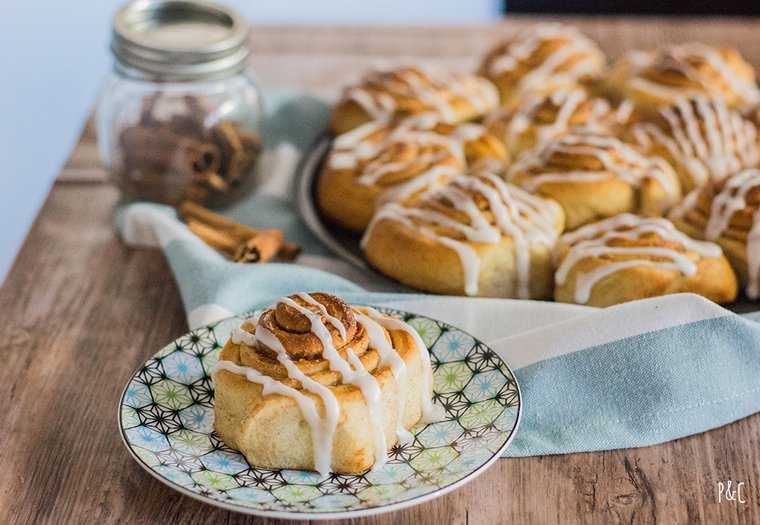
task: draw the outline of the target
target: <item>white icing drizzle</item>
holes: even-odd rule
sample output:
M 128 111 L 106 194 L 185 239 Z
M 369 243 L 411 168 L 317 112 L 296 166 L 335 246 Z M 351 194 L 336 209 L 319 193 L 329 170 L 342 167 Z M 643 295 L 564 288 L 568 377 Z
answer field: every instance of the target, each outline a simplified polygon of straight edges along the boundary
M 418 349 L 420 355 L 422 367 L 422 417 L 421 422 L 426 423 L 431 423 L 443 420 L 445 416 L 445 412 L 442 407 L 433 404 L 429 394 L 431 388 L 430 383 L 430 376 L 429 372 L 431 368 L 429 352 L 426 346 L 417 332 L 405 322 L 391 317 L 387 317 L 371 307 L 365 307 L 363 310 L 368 318 L 387 330 L 396 330 L 403 331 L 410 335 L 414 341 Z
M 687 168 L 694 180 L 694 185 L 700 185 L 709 180 L 720 180 L 741 169 L 756 165 L 758 161 L 757 131 L 752 123 L 743 119 L 739 113 L 731 110 L 721 102 L 699 96 L 692 99 L 679 99 L 671 106 L 663 108 L 660 113 L 667 123 L 666 130 L 653 123 L 643 123 L 634 127 L 633 132 L 639 143 L 648 148 L 654 143 L 662 145 L 675 161 Z
M 432 168 L 404 182 L 389 187 L 381 192 L 377 198 L 377 207 L 389 202 L 402 202 L 425 190 L 430 190 L 441 187 L 447 182 L 461 173 L 460 169 L 449 166 L 439 166 L 432 166 Z
M 332 460 L 332 453 L 334 437 L 340 414 L 340 408 L 338 400 L 329 388 L 311 378 L 302 371 L 289 356 L 286 350 L 275 334 L 262 326 L 257 326 L 255 335 L 257 343 L 260 342 L 277 353 L 277 359 L 286 369 L 288 377 L 300 382 L 303 388 L 319 396 L 323 403 L 325 410 L 325 417 L 320 419 L 319 425 L 315 426 L 311 421 L 315 466 L 315 470 L 324 476 L 330 472 Z
M 571 120 L 582 104 L 589 99 L 584 90 L 575 89 L 566 91 L 557 91 L 545 96 L 533 96 L 514 110 L 508 106 L 504 107 L 486 122 L 489 127 L 501 120 L 505 121 L 506 127 L 503 139 L 510 149 L 517 149 L 521 137 L 528 133 L 533 133 L 535 137 L 536 147 L 540 147 L 550 140 L 572 129 Z M 595 98 L 582 126 L 585 129 L 601 131 L 607 127 L 608 121 L 615 116 L 608 102 L 600 98 Z M 555 108 L 554 121 L 547 123 L 540 123 L 536 121 L 536 115 L 548 102 Z
M 656 52 L 637 51 L 629 53 L 626 58 L 632 67 L 629 85 L 642 93 L 647 93 L 663 99 L 668 99 L 706 95 L 725 100 L 724 90 L 728 89 L 745 104 L 759 100 L 759 93 L 754 81 L 743 77 L 724 59 L 719 50 L 705 44 L 692 42 L 678 45 L 668 46 Z M 646 78 L 641 74 L 652 69 L 670 72 L 675 71 L 692 83 L 690 87 L 663 84 L 652 78 Z M 712 71 L 705 71 L 700 65 L 707 63 Z M 723 81 L 716 81 L 717 76 Z
M 572 84 L 581 78 L 599 73 L 603 65 L 603 56 L 597 45 L 573 27 L 560 24 L 539 24 L 522 34 L 520 38 L 509 44 L 503 54 L 495 58 L 488 66 L 489 76 L 495 77 L 516 72 L 525 63 L 536 59 L 536 54 L 545 41 L 560 40 L 566 43 L 556 47 L 556 50 L 543 57 L 538 65 L 520 78 L 514 88 L 516 94 L 522 94 L 534 91 L 541 91 L 561 85 Z M 575 61 L 571 67 L 567 67 L 568 61 Z
M 549 142 L 542 148 L 526 152 L 510 169 L 509 180 L 513 180 L 520 174 L 529 174 L 519 185 L 529 191 L 537 191 L 543 183 L 556 181 L 573 182 L 589 182 L 613 178 L 619 178 L 634 187 L 638 187 L 644 179 L 653 179 L 657 181 L 672 201 L 678 198 L 679 187 L 664 161 L 657 157 L 648 157 L 616 138 L 588 133 L 563 135 Z M 553 156 L 557 153 L 572 156 L 591 156 L 600 162 L 601 170 L 587 170 L 550 171 Z
M 697 188 L 686 195 L 686 197 L 679 203 L 669 212 L 668 217 L 672 220 L 683 218 L 688 209 L 692 208 L 698 199 L 701 188 Z
M 220 369 L 245 377 L 247 381 L 263 385 L 262 395 L 278 394 L 294 399 L 298 405 L 304 418 L 310 426 L 315 457 L 315 469 L 323 476 L 329 475 L 330 470 L 331 457 L 323 453 L 324 449 L 332 450 L 332 432 L 329 426 L 329 422 L 320 417 L 315 400 L 305 395 L 297 389 L 288 386 L 280 381 L 265 375 L 253 368 L 241 366 L 226 360 L 219 360 L 212 370 L 212 378 Z
M 358 184 L 370 186 L 378 184 L 382 185 L 382 179 L 387 175 L 406 170 L 411 165 L 422 165 L 428 167 L 406 180 L 384 186 L 377 198 L 378 204 L 394 201 L 403 201 L 424 190 L 438 187 L 463 170 L 465 165 L 464 148 L 466 142 L 457 135 L 449 137 L 430 131 L 439 121 L 429 122 L 430 113 L 425 113 L 423 118 L 412 123 L 403 124 L 379 140 L 376 134 L 390 125 L 386 122 L 370 122 L 336 138 L 331 155 L 328 159 L 328 167 L 337 170 L 355 170 L 361 165 L 356 180 Z M 398 144 L 416 144 L 430 149 L 414 157 L 410 162 L 390 162 L 381 155 Z M 456 165 L 442 163 L 451 161 L 453 156 L 456 160 Z
M 599 257 L 611 254 L 622 254 L 634 257 L 623 261 L 615 261 L 604 264 L 591 271 L 577 274 L 575 285 L 575 301 L 579 304 L 585 304 L 589 301 L 592 287 L 603 278 L 626 268 L 638 266 L 651 266 L 678 271 L 687 276 L 694 275 L 697 270 L 696 264 L 684 254 L 672 248 L 645 246 L 608 246 L 609 241 L 615 239 L 636 240 L 649 233 L 653 233 L 666 242 L 675 242 L 703 257 L 719 257 L 722 253 L 720 247 L 712 243 L 693 240 L 676 229 L 669 220 L 661 218 L 646 218 L 630 214 L 622 214 L 578 229 L 562 236 L 559 244 L 569 246 L 569 250 L 559 266 L 555 275 L 556 282 L 560 285 L 565 284 L 572 268 L 580 261 L 590 257 Z M 648 257 L 658 257 L 666 260 L 656 262 Z
M 250 325 L 255 327 L 258 323 L 261 314 L 256 314 L 246 319 L 241 326 L 234 328 L 231 334 L 231 339 L 232 343 L 237 345 L 244 344 L 251 347 L 255 347 L 256 343 L 255 336 L 250 332 L 242 328 L 243 325 Z
M 403 419 L 408 383 L 408 377 L 406 364 L 386 338 L 385 331 L 381 326 L 359 310 L 354 310 L 357 320 L 365 329 L 369 337 L 371 347 L 375 349 L 380 357 L 379 367 L 386 366 L 390 368 L 396 384 L 396 426 L 395 433 L 400 443 L 410 443 L 414 438 L 404 426 Z
M 412 160 L 412 164 L 425 164 L 433 166 L 445 158 L 455 155 L 464 167 L 464 154 L 462 144 L 445 136 L 432 132 L 420 131 L 416 132 L 400 128 L 394 132 L 381 150 L 381 152 L 395 144 L 402 143 L 410 143 L 425 147 L 436 148 L 431 152 L 426 151 Z M 372 185 L 378 183 L 383 176 L 398 171 L 402 171 L 407 167 L 407 163 L 391 162 L 383 158 L 372 158 L 365 166 L 357 180 L 362 185 Z
M 712 200 L 709 217 L 705 229 L 705 238 L 710 241 L 718 241 L 725 231 L 729 228 L 730 222 L 735 213 L 748 207 L 747 194 L 752 190 L 760 187 L 760 169 L 748 169 L 734 175 L 726 180 L 722 189 Z M 748 271 L 748 282 L 745 292 L 750 299 L 757 299 L 760 294 L 758 283 L 758 277 L 760 273 L 760 206 L 753 211 L 752 225 L 746 239 L 746 248 Z
M 330 370 L 338 372 L 342 375 L 343 383 L 356 386 L 361 392 L 366 401 L 371 429 L 375 443 L 375 467 L 384 464 L 387 460 L 387 451 L 381 411 L 381 392 L 376 378 L 364 368 L 361 362 L 350 348 L 346 348 L 348 360 L 343 359 L 335 346 L 330 332 L 322 322 L 323 316 L 338 329 L 346 343 L 346 330 L 342 323 L 334 317 L 328 314 L 326 308 L 320 303 L 307 294 L 296 294 L 304 301 L 319 308 L 321 313 L 316 313 L 302 306 L 288 297 L 281 298 L 277 303 L 287 305 L 304 315 L 310 320 L 312 332 L 320 339 L 323 347 L 323 356 L 328 362 Z
M 505 234 L 513 239 L 517 280 L 515 288 L 518 298 L 530 298 L 530 248 L 534 243 L 552 247 L 556 241 L 557 235 L 554 225 L 559 211 L 557 206 L 506 183 L 494 175 L 483 173 L 476 176 L 461 176 L 452 180 L 448 185 L 426 195 L 422 201 L 438 201 L 442 199 L 455 209 L 467 215 L 470 224 L 463 223 L 435 210 L 416 207 L 407 207 L 393 203 L 383 206 L 375 215 L 362 240 L 362 247 L 366 245 L 376 226 L 383 219 L 393 220 L 418 233 L 454 250 L 460 258 L 464 277 L 464 290 L 467 295 L 477 295 L 480 260 L 475 250 L 469 243 L 497 244 Z M 491 224 L 476 204 L 473 194 L 485 199 L 496 223 Z M 436 226 L 452 229 L 462 234 L 467 241 L 462 241 L 439 234 L 432 229 Z
M 391 118 L 397 110 L 399 100 L 416 99 L 422 101 L 428 111 L 434 112 L 444 122 L 454 124 L 460 119 L 455 106 L 463 101 L 478 113 L 483 114 L 498 104 L 498 94 L 494 86 L 487 80 L 473 75 L 455 73 L 441 67 L 425 66 L 403 67 L 388 71 L 377 71 L 369 74 L 356 85 L 345 89 L 344 99 L 355 101 L 373 120 Z

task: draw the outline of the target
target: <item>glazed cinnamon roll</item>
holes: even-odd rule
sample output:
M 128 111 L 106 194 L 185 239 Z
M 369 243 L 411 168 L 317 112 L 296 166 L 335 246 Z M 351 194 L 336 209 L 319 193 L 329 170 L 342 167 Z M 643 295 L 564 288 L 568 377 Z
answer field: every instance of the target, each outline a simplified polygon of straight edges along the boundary
M 755 71 L 734 48 L 716 48 L 700 43 L 686 43 L 664 47 L 654 50 L 639 50 L 628 53 L 615 64 L 606 82 L 611 95 L 623 99 L 631 99 L 642 116 L 654 116 L 661 107 L 673 104 L 680 98 L 692 98 L 696 96 L 705 96 L 723 101 L 728 107 L 736 108 L 760 100 L 760 93 L 756 84 Z
M 336 138 L 331 152 L 317 181 L 317 204 L 323 215 L 343 228 L 358 232 L 364 231 L 378 205 L 387 202 L 410 202 L 425 190 L 440 186 L 469 168 L 486 169 L 497 172 L 504 171 L 508 156 L 503 145 L 482 126 L 470 123 L 454 126 L 440 123 L 430 114 L 425 114 L 396 126 L 382 121 L 369 123 Z
M 480 69 L 481 74 L 491 79 L 499 90 L 502 102 L 523 98 L 531 94 L 539 93 L 544 94 L 575 87 L 581 82 L 600 76 L 604 70 L 606 61 L 604 54 L 596 44 L 573 27 L 560 24 L 541 24 L 521 32 L 513 38 L 505 41 L 490 50 L 484 59 Z
M 616 138 L 596 134 L 578 132 L 564 135 L 548 142 L 542 147 L 525 153 L 509 169 L 508 180 L 528 191 L 554 198 L 564 209 L 566 216 L 566 228 L 571 230 L 594 221 L 627 212 L 633 212 L 645 215 L 663 215 L 679 200 L 681 194 L 678 179 L 672 168 L 660 158 L 645 155 L 632 146 Z
M 524 151 L 544 144 L 548 141 L 578 128 L 602 134 L 613 134 L 628 121 L 629 106 L 625 105 L 614 109 L 606 99 L 589 96 L 585 90 L 580 89 L 562 90 L 546 95 L 530 96 L 523 102 L 504 106 L 487 118 L 485 124 L 492 133 L 503 141 L 511 155 L 515 156 Z
M 671 222 L 663 218 L 646 218 L 629 214 L 623 214 L 581 228 L 562 236 L 557 247 L 558 265 L 554 298 L 558 301 L 602 307 L 644 298 L 682 292 L 696 293 L 718 303 L 735 300 L 737 291 L 736 277 L 718 245 L 694 240 L 676 229 Z
M 458 176 L 443 187 L 425 194 L 416 203 L 408 205 L 393 203 L 381 207 L 365 233 L 362 244 L 367 262 L 382 273 L 406 285 L 433 293 L 459 295 L 545 299 L 552 294 L 552 250 L 563 225 L 563 211 L 554 201 L 531 195 L 490 173 Z
M 236 329 L 222 350 L 213 374 L 215 393 L 215 430 L 227 445 L 241 452 L 251 465 L 265 468 L 315 470 L 321 473 L 358 473 L 385 462 L 388 450 L 399 440 L 411 440 L 409 429 L 421 420 L 430 421 L 440 417 L 439 409 L 431 403 L 432 375 L 428 351 L 415 331 L 403 321 L 384 315 L 370 308 L 353 308 L 336 296 L 323 293 L 299 293 L 282 299 L 259 316 L 249 319 Z
M 662 157 L 675 167 L 684 191 L 688 191 L 710 180 L 719 180 L 742 169 L 755 166 L 759 159 L 756 127 L 736 111 L 729 109 L 724 103 L 704 97 L 679 99 L 673 105 L 662 108 L 656 120 L 635 125 L 631 132 L 636 142 L 649 153 Z
M 672 221 L 680 230 L 695 238 L 708 240 L 720 245 L 737 274 L 740 285 L 745 291 L 747 297 L 753 300 L 760 298 L 760 169 L 747 169 L 720 181 L 709 182 L 690 194 L 671 214 Z
M 408 66 L 390 70 L 374 71 L 367 74 L 358 82 L 345 88 L 340 100 L 334 108 L 330 127 L 337 136 L 366 123 L 375 120 L 399 120 L 423 113 L 435 113 L 442 123 L 457 124 L 479 118 L 496 108 L 498 104 L 498 93 L 490 81 L 482 77 L 465 73 L 456 73 L 442 67 L 428 66 Z

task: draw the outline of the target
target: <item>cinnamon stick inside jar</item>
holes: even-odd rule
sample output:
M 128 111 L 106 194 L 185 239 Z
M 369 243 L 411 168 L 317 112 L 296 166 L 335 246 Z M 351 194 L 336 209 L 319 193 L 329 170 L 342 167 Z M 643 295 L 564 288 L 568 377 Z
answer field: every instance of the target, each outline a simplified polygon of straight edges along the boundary
M 136 123 L 120 130 L 117 146 L 121 157 L 114 174 L 117 183 L 121 188 L 126 200 L 148 200 L 176 206 L 186 200 L 212 206 L 227 203 L 246 188 L 246 180 L 251 178 L 260 150 L 260 137 L 232 120 L 212 120 L 213 112 L 201 98 L 190 96 L 181 97 L 181 110 L 166 117 L 160 114 L 161 97 L 154 95 L 143 99 L 140 115 Z M 176 100 L 167 99 L 165 106 L 176 106 Z
M 249 68 L 250 45 L 250 27 L 240 13 L 220 3 L 190 0 L 154 1 L 132 0 L 119 8 L 112 18 L 111 45 L 113 65 L 99 97 L 96 113 L 99 148 L 102 160 L 126 201 L 147 200 L 176 206 L 187 199 L 211 207 L 226 204 L 243 194 L 253 181 L 252 175 L 261 149 L 262 95 L 255 74 Z

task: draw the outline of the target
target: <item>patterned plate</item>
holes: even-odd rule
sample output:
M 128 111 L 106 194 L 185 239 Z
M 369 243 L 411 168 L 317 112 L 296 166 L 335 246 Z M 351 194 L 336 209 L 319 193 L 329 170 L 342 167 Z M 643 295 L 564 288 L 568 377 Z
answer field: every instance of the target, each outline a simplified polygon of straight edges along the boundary
M 151 474 L 178 491 L 211 504 L 244 513 L 300 519 L 346 518 L 388 511 L 423 502 L 448 492 L 482 472 L 501 455 L 516 430 L 521 410 L 519 389 L 509 368 L 492 350 L 468 334 L 454 327 L 429 318 L 389 309 L 379 310 L 404 319 L 418 331 L 429 348 L 434 372 L 434 402 L 446 408 L 446 420 L 413 428 L 414 443 L 393 447 L 386 465 L 359 475 L 334 475 L 322 480 L 313 472 L 251 468 L 241 454 L 225 446 L 213 430 L 213 386 L 209 374 L 233 328 L 240 325 L 250 314 L 233 317 L 194 331 L 168 345 L 145 363 L 132 377 L 123 394 L 120 404 L 119 423 L 123 440 L 134 458 Z

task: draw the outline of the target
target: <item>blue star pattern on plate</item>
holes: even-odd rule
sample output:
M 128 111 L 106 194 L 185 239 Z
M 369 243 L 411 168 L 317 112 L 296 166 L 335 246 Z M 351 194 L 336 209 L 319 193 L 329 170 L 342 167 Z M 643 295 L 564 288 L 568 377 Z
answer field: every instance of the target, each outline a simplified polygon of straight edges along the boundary
M 237 316 L 191 332 L 163 348 L 134 374 L 122 396 L 120 414 L 122 436 L 128 448 L 140 464 L 172 487 L 218 505 L 253 514 L 295 517 L 307 514 L 313 517 L 344 517 L 393 508 L 413 500 L 440 493 L 479 471 L 502 453 L 517 425 L 520 412 L 520 393 L 510 370 L 492 350 L 468 334 L 452 326 L 429 318 L 388 309 L 379 310 L 403 319 L 418 331 L 430 351 L 434 374 L 434 402 L 445 408 L 446 416 L 443 421 L 415 426 L 413 442 L 393 446 L 385 465 L 357 475 L 331 475 L 324 479 L 314 472 L 252 468 L 242 455 L 226 446 L 213 431 L 213 386 L 209 372 L 217 360 L 219 351 L 233 329 L 252 314 Z

